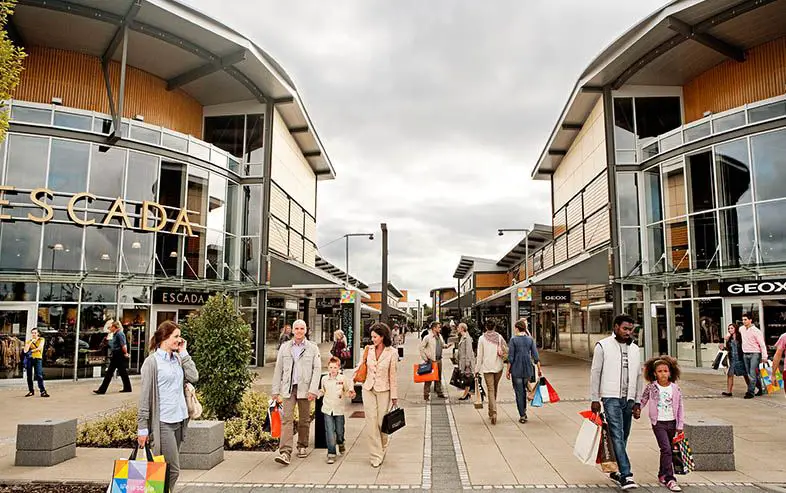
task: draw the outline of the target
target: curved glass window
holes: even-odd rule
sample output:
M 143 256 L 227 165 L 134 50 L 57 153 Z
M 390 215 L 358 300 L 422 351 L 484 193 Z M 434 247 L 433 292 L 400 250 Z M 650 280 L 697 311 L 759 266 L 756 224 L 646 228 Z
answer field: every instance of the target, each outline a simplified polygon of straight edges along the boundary
M 46 182 L 46 176 L 49 142 L 48 138 L 12 134 L 8 136 L 8 154 L 5 184 L 14 187 L 24 189 L 33 189 L 43 186 Z
M 52 139 L 48 181 L 48 188 L 56 192 L 77 193 L 83 191 L 87 180 L 88 168 L 90 156 L 90 144 L 58 139 Z M 59 205 L 67 205 L 68 199 L 58 201 L 65 202 Z
M 47 270 L 81 271 L 82 237 L 83 228 L 68 224 L 54 223 L 49 223 L 44 226 L 44 240 L 42 254 L 42 269 Z
M 159 158 L 149 154 L 131 151 L 128 158 L 127 185 L 125 197 L 129 200 L 136 201 L 155 201 L 157 197 L 158 174 Z
M 40 250 L 41 226 L 31 222 L 15 221 L 0 224 L 0 269 L 9 270 L 35 270 L 38 266 L 38 259 Z
M 757 205 L 756 210 L 759 228 L 759 235 L 761 258 L 762 263 L 770 263 L 786 261 L 786 223 L 783 219 L 786 215 L 786 201 L 777 201 Z
M 123 185 L 125 170 L 125 164 L 127 152 L 123 149 L 112 147 L 105 152 L 100 152 L 99 146 L 93 145 L 92 158 L 90 169 L 89 191 L 98 196 L 109 197 L 111 198 L 122 197 Z
M 720 207 L 739 205 L 752 202 L 752 182 L 748 150 L 747 139 L 736 140 L 715 146 L 715 164 L 717 172 L 719 193 Z
M 87 227 L 85 231 L 85 270 L 88 272 L 116 272 L 117 268 L 118 246 L 120 238 L 120 228 L 110 227 Z
M 751 147 L 754 165 L 756 196 L 756 201 L 780 198 L 786 196 L 786 153 L 786 130 L 780 130 L 751 137 Z

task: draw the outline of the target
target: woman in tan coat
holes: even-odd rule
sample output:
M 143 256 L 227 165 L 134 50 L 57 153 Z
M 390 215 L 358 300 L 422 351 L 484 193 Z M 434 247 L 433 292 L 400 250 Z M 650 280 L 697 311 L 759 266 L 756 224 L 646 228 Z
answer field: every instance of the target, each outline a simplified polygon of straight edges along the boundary
M 383 417 L 391 408 L 397 406 L 397 371 L 398 353 L 392 346 L 390 327 L 383 323 L 375 323 L 370 329 L 372 345 L 366 347 L 366 355 L 367 374 L 362 393 L 366 427 L 370 448 L 370 460 L 372 467 L 377 468 L 382 464 L 389 440 L 388 435 L 381 432 L 381 428 Z
M 457 366 L 462 373 L 471 379 L 474 378 L 475 370 L 475 355 L 472 346 L 472 338 L 469 334 L 467 325 L 464 323 L 460 323 L 457 328 L 460 339 L 457 346 L 458 351 L 457 359 L 458 363 Z M 459 400 L 466 400 L 470 398 L 470 386 L 467 386 L 463 395 Z

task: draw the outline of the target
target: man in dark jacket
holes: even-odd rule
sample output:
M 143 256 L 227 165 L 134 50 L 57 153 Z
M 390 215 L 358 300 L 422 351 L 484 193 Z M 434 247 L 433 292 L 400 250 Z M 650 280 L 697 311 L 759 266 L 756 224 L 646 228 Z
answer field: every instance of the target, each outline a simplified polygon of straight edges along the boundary
M 512 379 L 518 411 L 520 416 L 519 423 L 527 423 L 526 403 L 527 399 L 527 384 L 534 375 L 533 363 L 538 366 L 538 377 L 542 375 L 538 352 L 534 341 L 528 332 L 528 321 L 523 318 L 515 323 L 516 335 L 511 338 L 509 344 L 507 379 Z

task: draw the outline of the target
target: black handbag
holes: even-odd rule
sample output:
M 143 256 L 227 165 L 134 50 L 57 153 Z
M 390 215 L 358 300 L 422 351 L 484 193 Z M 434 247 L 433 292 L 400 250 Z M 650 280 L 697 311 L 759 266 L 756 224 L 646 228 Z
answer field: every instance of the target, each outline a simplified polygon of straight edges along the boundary
M 381 427 L 381 432 L 387 434 L 391 434 L 405 426 L 405 414 L 403 408 L 395 407 L 383 416 Z
M 459 368 L 454 368 L 453 371 L 450 382 L 450 385 L 456 387 L 460 389 L 466 389 L 469 385 L 468 376 L 462 372 L 461 372 Z
M 433 367 L 431 362 L 425 362 L 418 365 L 417 374 L 419 375 L 423 375 L 428 374 L 432 372 Z

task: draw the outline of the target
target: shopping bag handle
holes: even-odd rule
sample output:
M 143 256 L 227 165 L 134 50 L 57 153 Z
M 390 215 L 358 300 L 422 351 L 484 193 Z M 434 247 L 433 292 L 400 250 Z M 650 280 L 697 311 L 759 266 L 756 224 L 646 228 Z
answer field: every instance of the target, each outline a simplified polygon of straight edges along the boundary
M 153 457 L 152 452 L 148 443 L 146 443 L 144 447 L 145 448 L 146 456 L 148 462 L 155 462 Z M 138 442 L 134 447 L 134 448 L 128 460 L 136 460 L 139 447 Z

